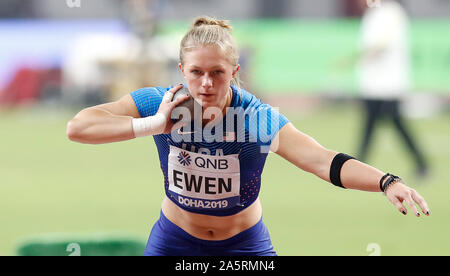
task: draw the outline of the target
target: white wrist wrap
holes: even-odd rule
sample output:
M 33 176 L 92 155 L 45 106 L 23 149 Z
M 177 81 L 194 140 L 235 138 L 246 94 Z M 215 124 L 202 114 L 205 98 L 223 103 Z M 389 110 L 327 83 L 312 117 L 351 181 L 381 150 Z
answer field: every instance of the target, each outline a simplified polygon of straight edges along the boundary
M 138 137 L 142 137 L 152 135 L 157 135 L 163 133 L 165 127 L 166 119 L 163 113 L 157 113 L 156 115 L 143 118 L 133 118 L 132 123 L 133 130 L 136 138 Z

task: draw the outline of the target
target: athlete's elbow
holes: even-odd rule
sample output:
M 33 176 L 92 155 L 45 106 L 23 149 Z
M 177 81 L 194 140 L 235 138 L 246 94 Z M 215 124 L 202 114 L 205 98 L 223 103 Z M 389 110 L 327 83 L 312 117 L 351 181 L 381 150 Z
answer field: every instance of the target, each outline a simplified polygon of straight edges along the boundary
M 76 142 L 81 142 L 82 138 L 82 127 L 79 121 L 75 118 L 74 118 L 67 123 L 66 130 L 66 136 L 67 136 L 69 140 Z
M 330 177 L 330 169 L 332 160 L 336 154 L 336 152 L 331 150 L 326 150 L 322 153 L 321 157 L 317 163 L 314 174 L 323 179 L 328 181 Z
M 304 170 L 309 172 L 325 180 L 329 180 L 330 167 L 331 161 L 335 154 L 334 152 L 326 149 L 323 150 L 317 153 L 317 155 L 310 159 L 305 166 Z

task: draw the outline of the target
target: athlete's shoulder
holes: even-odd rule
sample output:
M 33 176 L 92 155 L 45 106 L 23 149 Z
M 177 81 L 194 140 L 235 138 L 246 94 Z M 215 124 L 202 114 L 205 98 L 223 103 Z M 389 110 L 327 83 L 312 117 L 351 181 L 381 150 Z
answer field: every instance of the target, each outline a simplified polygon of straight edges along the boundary
M 253 94 L 243 89 L 237 89 L 238 103 L 234 106 L 243 108 L 236 114 L 244 115 L 245 127 L 251 136 L 256 139 L 258 144 L 266 146 L 270 145 L 272 140 L 280 129 L 289 122 L 289 119 L 279 112 L 279 108 L 275 108 L 268 104 L 263 102 Z
M 165 92 L 171 88 L 155 87 L 145 87 L 136 90 L 130 93 L 130 94 L 133 98 L 144 97 L 150 98 L 153 97 L 158 97 L 158 96 L 162 98 Z
M 157 110 L 158 110 L 165 92 L 166 92 L 171 88 L 155 87 L 144 87 L 146 88 L 141 88 L 130 93 L 131 97 L 132 97 L 141 116 L 142 117 L 152 116 L 156 114 Z
M 252 107 L 256 107 L 261 104 L 262 104 L 261 100 L 256 97 L 255 95 L 248 91 L 242 88 L 238 88 L 233 86 L 231 87 L 235 90 L 236 98 L 236 107 L 241 107 L 245 109 L 251 108 Z
M 268 109 L 272 110 L 274 108 L 269 104 L 264 102 L 259 98 L 250 92 L 244 89 L 236 89 L 235 87 L 238 96 L 236 106 L 234 107 L 242 107 L 246 112 L 266 110 Z

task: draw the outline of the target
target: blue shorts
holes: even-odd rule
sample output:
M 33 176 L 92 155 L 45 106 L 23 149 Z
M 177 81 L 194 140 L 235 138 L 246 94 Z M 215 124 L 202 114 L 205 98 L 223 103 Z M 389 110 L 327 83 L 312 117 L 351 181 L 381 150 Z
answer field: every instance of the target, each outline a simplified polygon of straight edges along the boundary
M 153 227 L 143 256 L 276 256 L 267 228 L 261 219 L 257 224 L 246 230 L 226 240 L 214 241 L 198 239 L 189 234 L 166 218 L 161 211 L 160 218 Z

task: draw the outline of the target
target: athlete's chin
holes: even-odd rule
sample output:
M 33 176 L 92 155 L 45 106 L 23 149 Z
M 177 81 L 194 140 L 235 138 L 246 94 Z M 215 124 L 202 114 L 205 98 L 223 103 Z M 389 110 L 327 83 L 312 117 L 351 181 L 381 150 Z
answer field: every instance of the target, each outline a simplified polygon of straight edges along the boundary
M 196 101 L 201 105 L 203 109 L 214 107 L 218 107 L 219 105 L 219 104 L 216 100 L 212 99 L 200 99 Z
M 197 101 L 202 104 L 203 103 L 213 103 L 217 101 L 217 95 L 212 94 L 206 95 L 201 94 L 197 96 Z

